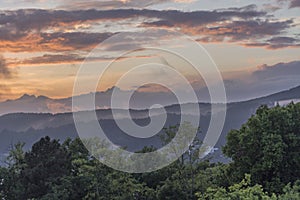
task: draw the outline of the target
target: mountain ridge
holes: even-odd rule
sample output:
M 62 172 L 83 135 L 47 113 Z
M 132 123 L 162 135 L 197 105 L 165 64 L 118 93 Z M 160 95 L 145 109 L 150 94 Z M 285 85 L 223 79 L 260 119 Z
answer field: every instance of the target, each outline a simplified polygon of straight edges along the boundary
M 12 143 L 20 141 L 27 144 L 26 148 L 28 148 L 41 137 L 48 135 L 53 138 L 63 140 L 69 137 L 73 138 L 78 137 L 74 123 L 73 116 L 71 112 L 67 113 L 60 113 L 56 114 L 48 113 L 13 113 L 0 116 L 0 135 L 1 139 L 0 144 L 0 154 L 5 154 Z M 230 130 L 240 128 L 242 124 L 246 122 L 250 116 L 254 114 L 257 108 L 263 104 L 270 106 L 275 106 L 277 101 L 281 100 L 296 99 L 300 99 L 300 86 L 288 90 L 248 101 L 229 103 L 227 105 L 227 114 L 222 132 L 216 147 L 218 150 L 214 152 L 214 161 L 219 162 L 227 162 L 226 158 L 222 155 L 221 148 L 226 142 L 226 135 Z M 99 122 L 104 124 L 109 133 L 114 135 L 113 137 L 116 143 L 122 143 L 122 137 L 125 143 L 124 146 L 133 146 L 133 150 L 139 150 L 138 147 L 149 144 L 139 140 L 136 146 L 135 142 L 124 136 L 124 133 L 116 126 L 111 109 L 100 109 L 96 111 Z M 164 126 L 173 125 L 180 123 L 180 117 L 181 111 L 180 107 L 184 107 L 186 114 L 190 115 L 197 114 L 191 109 L 194 107 L 187 104 L 181 105 L 176 104 L 164 107 L 167 113 L 167 122 Z M 198 103 L 201 112 L 200 127 L 204 134 L 208 127 L 211 115 L 211 104 L 207 103 Z M 129 112 L 132 119 L 143 124 L 149 123 L 149 109 L 137 110 L 131 109 Z M 127 119 L 127 110 L 121 109 L 116 110 L 117 115 L 116 119 L 119 120 Z M 151 111 L 152 117 L 159 117 L 163 108 L 156 108 Z M 158 145 L 158 138 L 152 138 L 153 146 Z M 80 111 L 83 115 L 90 111 Z M 89 123 L 83 120 L 82 123 Z
M 0 103 L 0 116 L 11 113 L 50 113 L 54 114 L 63 113 L 67 113 L 72 112 L 72 97 L 63 98 L 59 99 L 53 99 L 46 96 L 38 96 L 26 94 L 17 99 L 13 100 L 8 100 Z M 150 102 L 140 104 L 139 102 L 144 102 L 141 100 L 148 99 L 150 95 L 143 92 L 138 93 L 139 96 L 135 103 L 139 105 L 130 109 L 137 110 L 144 110 L 151 106 L 153 102 L 157 101 L 161 101 L 164 107 L 170 107 L 179 104 L 175 101 L 174 96 L 169 96 L 169 94 L 160 94 L 156 100 L 155 98 L 155 94 L 151 95 L 152 99 L 148 101 Z M 281 100 L 291 99 L 296 97 L 300 92 L 300 86 L 298 86 L 272 94 L 252 99 L 243 101 L 230 102 L 227 104 L 238 103 L 244 103 L 255 102 L 268 103 L 268 101 L 273 101 L 274 99 Z M 112 87 L 105 91 L 95 93 L 96 99 L 96 110 L 103 109 L 109 109 L 110 101 L 110 96 L 112 92 L 116 87 Z M 94 94 L 89 93 L 76 96 L 73 98 L 80 98 L 83 100 L 89 96 Z M 81 107 L 78 111 L 93 110 L 93 107 Z M 202 104 L 209 103 L 207 102 L 197 102 Z M 183 103 L 184 105 L 189 103 Z

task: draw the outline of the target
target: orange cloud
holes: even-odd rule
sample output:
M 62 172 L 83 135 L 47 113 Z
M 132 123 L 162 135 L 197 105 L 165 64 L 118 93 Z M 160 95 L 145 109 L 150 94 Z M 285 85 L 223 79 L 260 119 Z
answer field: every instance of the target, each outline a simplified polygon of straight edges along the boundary
M 13 11 L 4 11 L 0 17 L 0 51 L 5 52 L 48 52 L 89 51 L 98 44 L 114 34 L 110 32 L 92 32 L 88 31 L 95 25 L 103 22 L 112 21 L 118 21 L 120 26 L 125 26 L 129 29 L 134 28 L 155 27 L 169 29 L 175 29 L 179 28 L 184 33 L 195 36 L 206 42 L 230 40 L 228 42 L 240 42 L 244 40 L 250 41 L 254 43 L 259 39 L 268 36 L 277 36 L 288 29 L 293 25 L 293 20 L 282 21 L 270 20 L 266 12 L 257 11 L 256 6 L 247 6 L 240 8 L 235 8 L 211 11 L 202 11 L 184 12 L 176 10 L 170 10 L 126 9 L 100 10 L 76 10 L 71 11 L 61 10 L 37 10 L 33 9 Z M 144 19 L 136 24 L 136 20 L 129 19 Z M 87 31 L 86 27 L 90 28 Z
M 112 33 L 87 33 L 83 32 L 63 33 L 60 32 L 56 33 L 32 33 L 20 38 L 16 40 L 2 40 L 0 35 L 0 51 L 5 52 L 57 52 L 72 51 L 76 51 L 80 50 L 89 51 L 93 49 L 98 44 L 112 35 Z

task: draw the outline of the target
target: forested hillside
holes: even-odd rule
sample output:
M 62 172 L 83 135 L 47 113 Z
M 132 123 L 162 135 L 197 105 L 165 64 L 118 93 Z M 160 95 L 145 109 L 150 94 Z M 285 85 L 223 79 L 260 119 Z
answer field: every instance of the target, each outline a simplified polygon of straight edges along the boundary
M 7 166 L 0 168 L 0 199 L 14 200 L 25 199 L 40 199 L 44 200 L 57 199 L 114 199 L 119 200 L 124 199 L 152 199 L 163 200 L 167 199 L 178 200 L 190 199 L 213 200 L 238 200 L 264 199 L 277 200 L 300 200 L 300 104 L 290 104 L 284 107 L 277 106 L 272 108 L 261 106 L 251 118 L 238 130 L 231 130 L 227 137 L 227 142 L 223 149 L 223 153 L 233 161 L 228 164 L 212 164 L 207 160 L 197 160 L 197 150 L 188 153 L 169 166 L 155 172 L 139 174 L 132 174 L 116 171 L 107 167 L 91 156 L 84 146 L 80 139 L 68 140 L 62 143 L 57 140 L 52 140 L 48 137 L 41 138 L 28 152 L 24 152 L 22 143 L 17 144 L 10 152 L 6 162 Z M 140 152 L 154 151 L 154 147 L 146 147 Z M 171 126 L 166 132 L 173 130 Z

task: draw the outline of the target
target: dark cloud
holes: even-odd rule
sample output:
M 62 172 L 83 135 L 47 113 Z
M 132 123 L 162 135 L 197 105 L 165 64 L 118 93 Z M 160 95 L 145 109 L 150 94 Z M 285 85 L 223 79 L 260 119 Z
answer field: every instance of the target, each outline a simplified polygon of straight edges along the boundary
M 133 0 L 129 0 L 125 1 L 117 0 L 91 1 L 75 0 L 65 0 L 63 4 L 64 5 L 59 6 L 59 8 L 70 10 L 87 9 L 95 8 L 103 10 L 106 9 L 121 8 L 142 8 L 147 7 L 153 5 L 165 3 L 175 1 L 173 0 L 137 0 L 139 1 Z
M 290 6 L 291 7 L 300 7 L 300 0 L 292 0 Z
M 158 20 L 160 21 L 148 22 L 144 22 L 145 27 L 146 26 L 150 26 L 151 28 L 151 26 L 158 27 L 172 27 L 175 25 L 169 21 L 165 20 Z
M 105 20 L 109 20 L 127 18 L 133 17 L 135 15 L 134 10 L 111 10 L 107 11 L 85 10 L 72 11 L 56 10 L 51 10 L 29 9 L 24 10 L 10 11 L 2 11 L 0 18 L 0 25 L 2 25 L 1 29 L 6 28 L 6 29 L 10 28 L 11 32 L 17 33 L 22 32 L 40 31 L 46 28 L 53 27 L 67 26 L 68 25 L 77 24 L 90 21 Z
M 78 51 L 81 50 L 85 51 L 89 51 L 97 45 L 114 34 L 115 33 L 102 33 L 80 32 L 73 32 L 69 33 L 61 32 L 55 32 L 53 33 L 31 33 L 26 36 L 19 39 L 11 40 L 7 41 L 3 40 L 0 43 L 0 51 L 19 52 L 38 52 L 42 51 L 49 52 Z
M 223 24 L 222 25 L 210 28 L 204 27 L 199 28 L 199 34 L 203 34 L 207 36 L 207 37 L 211 37 L 216 36 L 219 40 L 223 40 L 226 38 L 230 38 L 232 42 L 238 42 L 244 40 L 258 39 L 264 37 L 268 36 L 277 35 L 281 33 L 292 25 L 293 21 L 289 20 L 278 22 L 271 22 L 267 20 L 264 21 L 260 20 L 249 20 L 245 21 L 235 21 Z
M 250 47 L 262 47 L 270 50 L 274 50 L 286 48 L 296 48 L 300 47 L 300 44 L 279 44 L 263 43 L 247 43 L 242 45 L 245 45 L 243 46 Z
M 272 93 L 279 90 L 285 90 L 300 85 L 300 61 L 295 61 L 291 62 L 285 63 L 280 63 L 273 65 L 265 65 L 259 66 L 257 70 L 252 73 L 250 77 L 252 81 L 251 84 L 252 84 L 251 88 L 253 88 L 253 93 L 255 89 L 256 90 L 259 91 L 260 95 L 258 96 L 260 96 Z
M 236 78 L 228 79 L 224 81 L 226 89 L 227 95 L 229 97 L 229 101 L 236 101 L 241 100 L 250 99 L 254 97 L 264 96 L 283 90 L 298 86 L 300 85 L 300 61 L 294 61 L 287 63 L 280 63 L 273 65 L 263 65 L 258 67 L 255 71 L 248 75 L 244 75 L 243 79 Z
M 217 11 L 232 11 L 239 12 L 250 11 L 257 10 L 257 5 L 253 4 L 248 5 L 243 7 L 241 7 L 237 8 L 239 7 L 234 7 L 221 9 L 217 9 Z
M 284 2 L 289 2 L 289 7 L 292 8 L 300 7 L 300 0 L 279 0 L 277 1 Z
M 267 13 L 258 11 L 257 12 L 255 4 L 240 8 L 232 8 L 213 11 L 185 13 L 176 14 L 174 13 L 170 14 L 168 18 L 160 17 L 160 20 L 150 22 L 146 22 L 142 25 L 153 27 L 168 28 L 172 27 L 179 28 L 184 32 L 191 35 L 200 36 L 197 41 L 208 42 L 221 42 L 230 39 L 231 42 L 239 42 L 243 40 L 253 40 L 260 39 L 267 36 L 275 36 L 280 34 L 289 28 L 293 26 L 293 20 L 278 21 L 270 20 L 269 21 Z
M 9 64 L 14 66 L 27 65 L 32 65 L 51 64 L 72 64 L 81 63 L 85 60 L 90 61 L 111 61 L 117 59 L 114 57 L 109 57 L 105 56 L 99 57 L 93 57 L 91 56 L 87 57 L 81 54 L 81 55 L 73 53 L 67 54 L 45 54 L 41 56 L 34 57 L 17 61 L 10 62 Z M 132 58 L 134 57 L 130 57 L 122 56 L 124 57 L 120 57 L 116 60 L 120 61 L 126 59 Z M 144 56 L 137 56 L 134 58 L 144 58 Z
M 267 36 L 276 36 L 291 27 L 294 21 L 290 20 L 282 21 L 269 20 L 269 16 L 266 12 L 258 11 L 255 5 L 250 5 L 242 8 L 233 8 L 209 11 L 201 11 L 185 12 L 177 10 L 160 10 L 136 9 L 87 10 L 49 10 L 31 9 L 11 11 L 2 11 L 0 14 L 0 50 L 18 52 L 51 51 L 90 50 L 96 45 L 114 34 L 115 33 L 92 33 L 87 30 L 76 30 L 77 25 L 85 25 L 90 26 L 103 23 L 105 27 L 107 23 L 112 25 L 115 20 L 122 24 L 125 19 L 127 27 L 156 27 L 169 29 L 174 28 L 179 29 L 183 32 L 192 35 L 198 36 L 200 41 L 222 41 L 229 38 L 231 43 L 243 40 L 251 41 L 256 44 L 256 38 L 260 39 Z M 69 29 L 73 29 L 73 32 L 65 32 Z M 154 3 L 159 1 L 150 1 Z M 139 19 L 134 21 L 130 19 Z M 106 30 L 109 30 L 109 25 Z
M 276 44 L 291 44 L 296 42 L 300 40 L 290 37 L 274 37 L 270 39 L 267 41 L 274 44 L 278 43 Z
M 298 38 L 288 37 L 274 37 L 272 38 L 267 40 L 263 42 L 252 43 L 248 43 L 244 44 L 245 46 L 250 47 L 263 47 L 269 49 L 273 49 L 273 50 L 290 47 L 291 48 L 295 48 L 300 47 L 300 41 Z
M 6 63 L 6 61 L 4 57 L 0 55 L 0 78 L 9 78 L 13 75 L 12 74 Z
M 186 25 L 198 25 L 221 21 L 228 20 L 234 17 L 235 18 L 247 19 L 255 17 L 265 16 L 267 13 L 249 9 L 214 11 L 204 11 L 184 12 L 176 10 L 164 10 L 160 11 L 156 10 L 141 9 L 124 9 L 102 10 L 79 10 L 73 11 L 55 10 L 26 9 L 28 10 L 6 11 L 2 12 L 0 16 L 0 21 L 1 29 L 10 29 L 10 31 L 15 33 L 32 31 L 35 30 L 42 30 L 46 28 L 63 26 L 88 22 L 106 20 L 118 20 L 134 18 L 136 17 L 155 18 L 168 21 L 173 24 L 182 23 L 186 23 Z
M 254 76 L 258 79 L 274 78 L 274 77 L 278 78 L 283 77 L 298 76 L 299 78 L 299 85 L 300 83 L 300 61 L 293 61 L 295 62 L 284 63 L 280 63 L 271 66 L 265 65 L 260 66 L 258 70 L 253 73 Z
M 155 11 L 155 13 L 149 12 L 145 13 L 144 16 L 147 17 L 153 18 L 157 18 L 161 19 L 156 22 L 156 25 L 161 25 L 158 23 L 162 23 L 162 25 L 165 25 L 167 21 L 169 25 L 171 24 L 174 26 L 182 25 L 189 26 L 193 26 L 206 25 L 211 23 L 227 21 L 228 20 L 232 20 L 233 18 L 238 19 L 242 19 L 247 20 L 252 18 L 261 17 L 267 15 L 265 14 L 267 13 L 254 10 L 242 9 L 243 10 L 238 10 L 206 11 L 183 12 L 175 10 L 163 11 Z M 166 22 L 164 23 L 161 22 Z
M 13 63 L 16 65 L 21 65 L 27 64 L 31 65 L 40 64 L 52 64 L 69 63 L 73 63 L 82 62 L 85 58 L 80 56 L 76 54 L 44 54 L 46 55 L 30 58 L 31 59 L 26 59 L 17 63 Z
M 68 47 L 72 47 L 75 50 L 85 50 L 85 49 L 89 50 L 105 40 L 113 35 L 113 33 L 100 33 L 80 32 L 75 32 L 67 33 L 58 32 L 54 33 L 42 33 L 41 36 L 43 39 L 39 42 L 42 44 L 55 44 L 56 40 L 62 46 Z

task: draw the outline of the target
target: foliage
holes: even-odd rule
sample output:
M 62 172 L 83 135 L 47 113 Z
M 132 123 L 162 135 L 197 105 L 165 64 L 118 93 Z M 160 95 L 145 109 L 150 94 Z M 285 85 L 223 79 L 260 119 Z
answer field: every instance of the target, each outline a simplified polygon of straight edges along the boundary
M 239 183 L 231 186 L 230 186 L 227 191 L 226 189 L 222 187 L 214 188 L 208 188 L 205 194 L 196 193 L 200 200 L 261 200 L 274 200 L 278 199 L 274 195 L 270 197 L 267 193 L 263 191 L 263 189 L 261 185 L 257 185 L 251 186 L 250 183 L 250 175 L 246 174 L 244 179 Z
M 281 195 L 280 195 L 278 199 L 281 200 L 299 200 L 300 198 L 300 181 L 298 181 L 300 180 L 296 181 L 294 185 L 292 187 L 290 182 L 287 186 L 285 186 L 283 190 L 285 192 Z
M 231 176 L 235 178 L 235 181 L 239 180 L 247 173 L 251 174 L 253 184 L 261 184 L 267 191 L 272 192 L 281 193 L 284 186 L 290 182 L 294 182 L 299 178 L 300 170 L 300 104 L 294 104 L 292 103 L 285 107 L 281 107 L 277 106 L 273 108 L 269 108 L 265 106 L 260 107 L 257 111 L 255 115 L 250 118 L 246 124 L 244 124 L 240 130 L 234 130 L 229 133 L 227 139 L 227 143 L 223 150 L 226 155 L 232 158 L 234 162 L 231 163 Z

